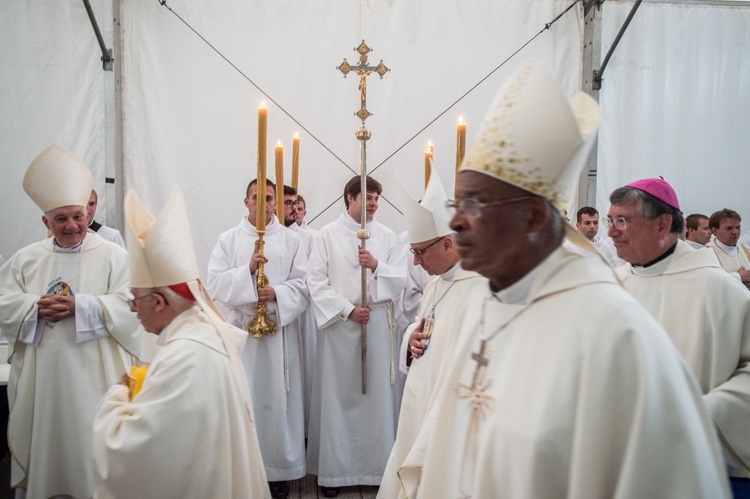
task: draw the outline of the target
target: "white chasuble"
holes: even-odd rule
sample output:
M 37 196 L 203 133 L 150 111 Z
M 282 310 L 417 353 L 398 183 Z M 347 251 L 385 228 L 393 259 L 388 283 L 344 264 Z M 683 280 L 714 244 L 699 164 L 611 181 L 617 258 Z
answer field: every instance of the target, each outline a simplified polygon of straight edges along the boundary
M 74 497 L 92 497 L 94 490 L 93 467 L 91 463 L 91 431 L 96 405 L 110 386 L 129 370 L 132 356 L 140 356 L 141 332 L 136 315 L 129 310 L 127 254 L 124 249 L 91 233 L 86 235 L 79 252 L 55 252 L 53 237 L 20 249 L 0 270 L 0 327 L 8 338 L 11 366 L 8 393 L 10 411 L 8 437 L 12 455 L 11 486 L 25 488 L 28 497 L 50 497 L 56 495 L 70 495 Z M 76 316 L 53 322 L 39 320 L 34 340 L 23 338 L 24 321 L 37 319 L 29 316 L 40 296 L 57 291 L 76 295 Z M 100 313 L 104 334 L 81 334 L 76 325 L 87 323 L 98 331 L 95 318 Z M 101 311 L 83 310 L 78 306 L 88 300 Z
M 682 498 L 729 497 L 717 440 L 695 382 L 662 328 L 617 283 L 611 270 L 601 261 L 570 254 L 559 248 L 534 270 L 531 281 L 514 285 L 528 288 L 520 304 L 500 303 L 488 288 L 482 296 L 469 296 L 466 309 L 456 310 L 456 325 L 471 332 L 458 334 L 465 339 L 450 356 L 449 381 L 443 385 L 399 474 L 403 481 L 402 494 L 408 497 L 545 498 Z
M 410 450 L 433 402 L 438 389 L 446 380 L 445 359 L 461 341 L 456 335 L 462 330 L 446 326 L 443 320 L 446 313 L 449 320 L 454 315 L 453 311 L 465 307 L 468 297 L 478 288 L 483 290 L 489 285 L 485 278 L 474 272 L 463 270 L 458 263 L 454 268 L 427 284 L 415 322 L 404 333 L 403 345 L 408 345 L 408 340 L 411 333 L 424 317 L 431 316 L 434 322 L 427 347 L 422 356 L 413 360 L 406 381 L 399 416 L 397 436 L 378 493 L 379 497 L 398 497 L 401 487 L 397 473 Z M 406 348 L 402 348 L 403 356 L 406 352 Z
M 366 248 L 379 262 L 375 272 L 367 271 L 367 288 L 368 304 L 372 309 L 367 327 L 366 394 L 362 394 L 360 324 L 346 318 L 356 305 L 361 303 L 360 274 L 357 248 L 360 242 L 355 235 L 361 226 L 344 212 L 337 221 L 323 227 L 315 241 L 308 268 L 308 279 L 313 309 L 318 326 L 318 344 L 308 440 L 308 472 L 318 475 L 318 483 L 323 486 L 376 485 L 380 483 L 396 432 L 398 393 L 396 385 L 396 359 L 397 349 L 392 301 L 406 285 L 406 267 L 404 250 L 391 230 L 373 220 L 366 225 L 372 236 L 366 241 Z
M 196 306 L 176 317 L 158 336 L 164 345 L 150 366 L 140 393 L 130 401 L 127 387 L 118 384 L 112 387 L 102 401 L 93 424 L 97 498 L 227 498 L 266 498 L 270 496 L 252 413 L 252 406 L 245 380 L 235 378 L 230 355 L 238 358 L 245 333 L 227 325 L 222 335 L 233 340 L 225 344 L 216 328 Z M 237 349 L 228 354 L 227 347 Z
M 737 272 L 740 268 L 750 269 L 750 247 L 743 244 L 739 243 L 734 247 L 729 247 L 723 244 L 715 238 L 707 244 L 706 247 L 712 249 L 718 259 L 720 264 L 724 270 L 730 273 L 734 273 L 734 276 L 741 281 L 741 279 Z
M 264 265 L 264 271 L 277 298 L 267 303 L 268 309 L 266 316 L 276 324 L 277 333 L 255 339 L 248 333 L 242 359 L 252 396 L 258 435 L 267 475 L 270 481 L 294 480 L 305 476 L 303 360 L 301 346 L 302 342 L 299 318 L 309 307 L 309 294 L 305 283 L 306 253 L 297 235 L 279 224 L 275 214 L 264 236 L 264 254 L 268 260 Z M 249 262 L 258 238 L 253 225 L 244 216 L 239 225 L 221 234 L 209 260 L 207 287 L 228 322 L 244 331 L 254 317 L 258 298 L 256 280 L 257 275 L 250 273 Z
M 710 414 L 724 438 L 724 452 L 730 476 L 750 477 L 750 429 L 750 293 L 719 265 L 713 252 L 705 249 L 693 250 L 679 240 L 673 255 L 648 268 L 626 267 L 619 269 L 623 285 L 656 319 L 668 333 L 698 381 Z

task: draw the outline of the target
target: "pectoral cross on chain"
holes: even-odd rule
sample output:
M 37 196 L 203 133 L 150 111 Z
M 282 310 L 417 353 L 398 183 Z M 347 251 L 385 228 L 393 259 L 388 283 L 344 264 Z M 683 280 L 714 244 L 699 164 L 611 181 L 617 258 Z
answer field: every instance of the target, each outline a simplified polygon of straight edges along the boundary
M 482 339 L 478 352 L 472 352 L 471 357 L 477 364 L 472 380 L 471 386 L 461 383 L 458 389 L 458 399 L 463 400 L 468 400 L 470 411 L 464 445 L 460 479 L 461 497 L 469 498 L 472 494 L 474 478 L 474 467 L 477 461 L 478 444 L 480 425 L 492 407 L 494 399 L 485 393 L 492 382 L 484 382 L 490 358 L 485 352 L 488 340 Z
M 359 64 L 354 66 L 349 64 L 345 58 L 340 66 L 337 67 L 346 77 L 350 71 L 354 71 L 359 75 L 360 79 L 359 86 L 361 102 L 360 109 L 355 115 L 359 117 L 363 123 L 371 114 L 366 107 L 366 88 L 367 84 L 366 77 L 375 72 L 382 78 L 390 69 L 385 66 L 382 59 L 377 66 L 371 66 L 367 64 L 368 58 L 368 53 L 372 51 L 363 40 L 361 44 L 353 50 L 359 53 Z

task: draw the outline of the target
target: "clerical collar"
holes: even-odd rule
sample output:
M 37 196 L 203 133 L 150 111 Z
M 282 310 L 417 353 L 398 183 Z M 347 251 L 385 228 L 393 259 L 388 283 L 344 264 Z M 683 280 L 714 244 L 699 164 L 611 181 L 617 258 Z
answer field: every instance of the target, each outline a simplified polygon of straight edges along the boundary
M 450 282 L 452 282 L 455 278 L 458 268 L 460 268 L 460 261 L 459 261 L 452 267 L 445 272 L 439 276 L 444 280 Z
M 652 266 L 666 259 L 673 254 L 677 246 L 677 240 L 666 252 L 661 255 L 655 259 L 643 265 L 632 265 L 633 268 L 647 268 Z
M 75 247 L 67 248 L 60 247 L 53 238 L 53 251 L 56 253 L 80 253 L 83 245 L 83 240 L 77 245 Z
M 671 259 L 677 246 L 677 242 L 669 250 L 658 259 L 645 266 L 637 266 L 633 265 L 632 268 L 633 274 L 643 277 L 655 277 L 663 275 L 668 269 L 671 263 Z
M 736 246 L 729 246 L 724 244 L 717 239 L 714 239 L 716 245 L 730 256 L 734 256 L 737 255 L 738 251 L 738 247 Z
M 92 220 L 92 222 L 88 225 L 88 229 L 89 228 L 95 232 L 98 232 L 102 225 L 94 220 Z
M 502 290 L 496 290 L 490 282 L 490 288 L 495 298 L 502 303 L 517 305 L 526 303 L 533 283 L 535 282 L 540 271 L 541 265 L 537 265 L 521 279 L 512 285 Z

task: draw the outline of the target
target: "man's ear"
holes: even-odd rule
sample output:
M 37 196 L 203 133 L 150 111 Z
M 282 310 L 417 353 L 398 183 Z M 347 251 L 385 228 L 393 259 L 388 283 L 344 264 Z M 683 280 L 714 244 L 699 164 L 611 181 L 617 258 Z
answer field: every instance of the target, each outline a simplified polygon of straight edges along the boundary
M 710 230 L 711 234 L 715 236 L 717 233 L 718 232 L 718 228 L 714 227 L 713 226 Z
M 546 221 L 549 215 L 549 210 L 555 209 L 547 200 L 541 197 L 535 196 L 528 201 L 528 208 L 525 213 L 528 225 L 529 232 L 537 232 L 546 226 Z
M 47 215 L 42 215 L 42 221 L 45 226 L 48 230 L 51 230 L 49 219 L 45 216 Z
M 672 225 L 673 220 L 671 215 L 665 213 L 665 214 L 660 215 L 657 219 L 659 233 L 664 232 L 669 233 Z
M 155 308 L 154 306 L 155 311 L 160 312 L 164 310 L 166 308 L 167 304 L 165 297 L 160 293 L 154 293 L 153 296 L 156 301 Z

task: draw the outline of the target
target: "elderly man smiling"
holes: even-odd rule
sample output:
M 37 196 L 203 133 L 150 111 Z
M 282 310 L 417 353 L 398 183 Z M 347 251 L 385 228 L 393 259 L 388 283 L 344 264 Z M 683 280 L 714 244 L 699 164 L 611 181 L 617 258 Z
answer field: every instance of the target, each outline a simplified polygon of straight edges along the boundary
M 29 167 L 24 178 L 24 190 L 44 213 L 42 220 L 52 237 L 20 249 L 0 270 L 0 326 L 8 338 L 12 365 L 8 389 L 10 410 L 8 438 L 12 454 L 11 487 L 25 491 L 27 497 L 50 497 L 54 496 L 91 497 L 94 491 L 93 468 L 91 464 L 91 427 L 97 402 L 121 372 L 130 366 L 131 355 L 139 355 L 141 338 L 135 315 L 130 312 L 126 303 L 128 286 L 127 254 L 124 249 L 87 231 L 86 205 L 92 189 L 93 177 L 86 165 L 74 153 L 53 144 L 38 155 Z

